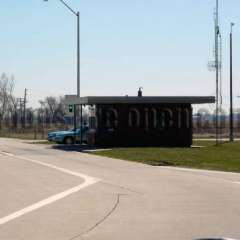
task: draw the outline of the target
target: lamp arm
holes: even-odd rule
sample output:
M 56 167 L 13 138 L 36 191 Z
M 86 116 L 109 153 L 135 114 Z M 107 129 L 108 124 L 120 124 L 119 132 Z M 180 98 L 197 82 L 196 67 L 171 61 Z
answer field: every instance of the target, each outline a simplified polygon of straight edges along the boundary
M 78 13 L 73 10 L 64 0 L 59 0 L 62 4 L 70 10 L 74 15 L 78 16 Z

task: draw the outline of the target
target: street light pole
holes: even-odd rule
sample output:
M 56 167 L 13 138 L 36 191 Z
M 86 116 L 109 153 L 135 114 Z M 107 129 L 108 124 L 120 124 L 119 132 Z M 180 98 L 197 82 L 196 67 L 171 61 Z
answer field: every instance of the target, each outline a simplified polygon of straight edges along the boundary
M 77 12 L 72 9 L 64 0 L 58 0 L 77 17 L 77 96 L 80 97 L 80 13 L 79 11 Z M 46 2 L 49 0 L 43 0 Z
M 233 55 L 232 40 L 232 36 L 234 23 L 231 23 L 230 41 L 230 142 L 232 142 L 234 141 L 234 137 L 233 120 L 234 122 L 233 115 L 233 63 Z
M 77 15 L 77 97 L 80 98 L 80 13 L 78 10 Z M 83 138 L 82 134 L 83 130 L 83 123 L 82 108 L 82 104 L 81 106 L 80 113 L 81 111 L 80 118 L 80 133 L 81 131 L 80 138 L 80 143 L 82 144 L 83 142 Z M 77 115 L 76 113 L 79 113 L 79 108 L 76 109 L 76 104 L 75 107 L 75 123 L 76 121 Z M 75 128 L 76 130 L 76 125 Z
M 80 12 L 77 12 L 77 97 L 80 97 Z
M 77 17 L 77 96 L 79 99 L 80 95 L 80 13 L 79 11 L 77 12 L 70 7 L 64 0 L 59 0 L 67 9 Z M 79 111 L 79 110 L 75 104 L 74 107 L 74 128 L 76 132 L 77 124 L 77 114 Z M 82 124 L 82 114 L 81 116 L 81 126 Z M 43 0 L 47 2 L 49 0 Z M 81 129 L 82 131 L 82 126 Z M 81 107 L 82 109 L 82 106 Z

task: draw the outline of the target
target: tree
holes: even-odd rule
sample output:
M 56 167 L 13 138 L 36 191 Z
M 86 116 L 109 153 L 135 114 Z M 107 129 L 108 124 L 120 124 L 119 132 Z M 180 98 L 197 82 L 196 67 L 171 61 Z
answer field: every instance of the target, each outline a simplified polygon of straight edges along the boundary
M 41 104 L 41 112 L 44 112 L 44 120 L 46 124 L 59 123 L 64 123 L 65 108 L 63 102 L 63 98 L 61 97 L 57 97 L 49 96 L 42 100 L 38 102 Z
M 12 75 L 12 77 L 8 77 L 5 73 L 3 73 L 0 78 L 0 129 L 2 129 L 2 126 L 3 120 L 7 112 L 12 109 L 12 102 L 14 86 L 14 79 Z
M 58 101 L 56 97 L 48 96 L 50 97 L 46 97 L 45 101 L 46 105 L 45 103 L 46 108 L 47 116 L 49 120 L 50 123 L 53 123 L 54 119 L 54 116 L 58 108 Z

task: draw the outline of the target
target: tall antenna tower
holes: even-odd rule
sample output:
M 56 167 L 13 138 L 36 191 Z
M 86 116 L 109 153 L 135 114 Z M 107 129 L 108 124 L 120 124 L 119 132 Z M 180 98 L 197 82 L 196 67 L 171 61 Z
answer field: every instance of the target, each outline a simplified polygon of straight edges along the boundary
M 219 19 L 219 0 L 216 0 L 215 18 L 215 61 L 216 79 L 216 143 L 218 146 L 219 142 L 219 64 L 219 40 L 221 36 L 220 37 Z
M 222 88 L 223 90 L 222 85 L 222 36 L 220 32 L 219 37 L 220 51 L 219 68 L 219 105 L 220 121 L 220 128 L 219 139 L 221 143 L 222 141 L 222 119 L 221 119 L 223 111 L 222 110 L 223 101 Z
M 220 130 L 219 123 L 219 114 L 222 107 L 222 39 L 220 31 L 219 22 L 219 0 L 216 0 L 216 7 L 214 11 L 214 31 L 215 35 L 214 54 L 214 61 L 210 61 L 208 64 L 208 67 L 210 71 L 214 71 L 216 74 L 216 103 L 215 116 L 216 136 L 216 145 L 220 144 L 219 143 L 220 138 L 220 134 L 219 128 Z

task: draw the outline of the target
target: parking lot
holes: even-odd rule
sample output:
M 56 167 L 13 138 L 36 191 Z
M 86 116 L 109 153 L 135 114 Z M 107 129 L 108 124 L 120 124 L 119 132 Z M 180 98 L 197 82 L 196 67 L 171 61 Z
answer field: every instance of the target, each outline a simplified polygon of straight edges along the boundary
M 0 139 L 0 179 L 1 183 L 0 192 L 0 239 L 13 240 L 43 239 L 47 240 L 94 239 L 173 239 L 194 239 L 202 237 L 225 237 L 240 239 L 240 230 L 239 226 L 240 218 L 240 175 L 238 174 L 156 167 L 99 157 L 79 152 L 53 149 L 49 146 L 33 144 L 28 141 Z

